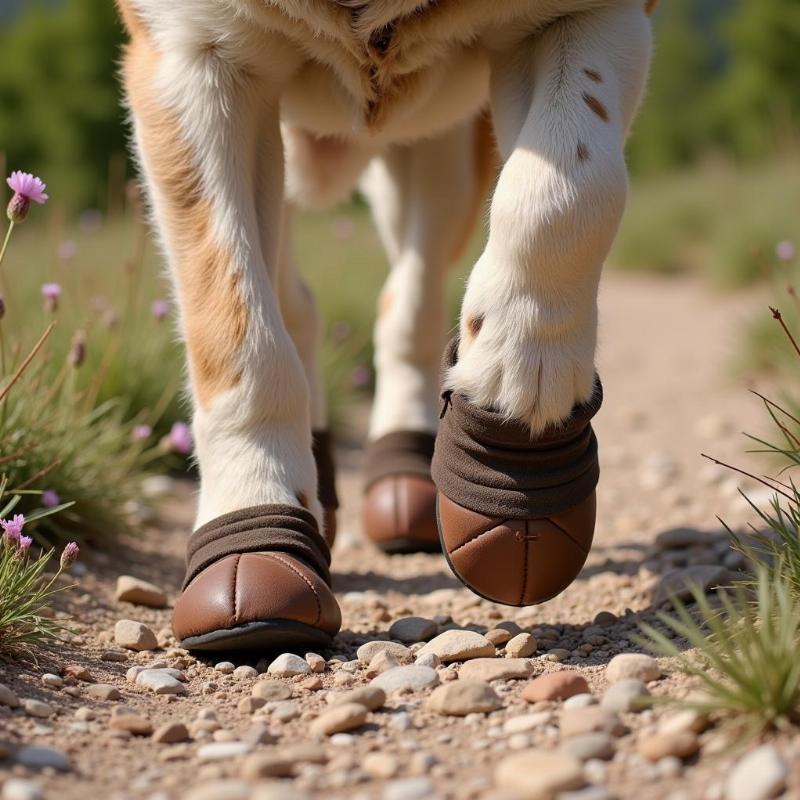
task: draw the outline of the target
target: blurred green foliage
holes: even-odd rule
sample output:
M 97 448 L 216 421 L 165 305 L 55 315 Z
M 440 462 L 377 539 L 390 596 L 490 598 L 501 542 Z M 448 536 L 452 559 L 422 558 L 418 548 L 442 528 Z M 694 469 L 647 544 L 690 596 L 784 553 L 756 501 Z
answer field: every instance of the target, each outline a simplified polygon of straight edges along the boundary
M 656 50 L 649 92 L 630 145 L 630 162 L 634 173 L 656 173 L 689 164 L 717 149 L 735 158 L 757 159 L 774 153 L 791 135 L 800 115 L 800 4 L 797 0 L 664 0 L 656 14 Z M 73 208 L 89 205 L 105 208 L 125 173 L 125 126 L 116 74 L 123 34 L 112 0 L 0 0 L 0 149 L 6 149 L 9 165 L 45 174 L 59 201 Z

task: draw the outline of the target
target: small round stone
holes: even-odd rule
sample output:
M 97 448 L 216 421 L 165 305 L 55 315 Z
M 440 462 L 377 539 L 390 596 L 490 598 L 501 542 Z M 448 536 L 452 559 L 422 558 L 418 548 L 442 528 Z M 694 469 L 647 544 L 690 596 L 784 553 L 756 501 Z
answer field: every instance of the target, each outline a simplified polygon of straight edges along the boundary
M 584 784 L 583 767 L 581 761 L 568 753 L 548 751 L 528 750 L 504 758 L 498 765 L 495 771 L 495 782 L 498 788 L 516 792 L 523 797 L 532 800 L 546 800 L 568 790 L 581 788 Z
M 545 673 L 532 680 L 525 688 L 522 693 L 522 698 L 531 703 L 553 700 L 562 700 L 577 694 L 589 693 L 589 686 L 584 676 L 575 670 L 562 670 L 557 672 Z
M 628 678 L 613 684 L 607 689 L 601 700 L 601 706 L 615 712 L 642 711 L 647 705 L 647 699 L 650 693 L 644 683 L 638 679 Z
M 235 666 L 232 662 L 228 661 L 223 661 L 215 664 L 214 666 L 214 670 L 223 674 L 231 674 L 235 671 Z
M 2 784 L 2 790 L 0 797 L 3 800 L 44 800 L 45 796 L 40 786 L 31 781 L 18 778 L 10 778 Z
M 507 642 L 505 648 L 506 658 L 526 658 L 534 655 L 537 649 L 537 640 L 532 634 L 524 632 L 516 635 Z
M 117 579 L 115 595 L 118 601 L 130 603 L 159 609 L 167 606 L 167 594 L 157 586 L 151 583 L 133 576 L 123 575 Z
M 187 726 L 181 722 L 174 721 L 162 724 L 153 732 L 152 737 L 155 742 L 166 744 L 172 744 L 187 741 L 189 738 L 189 732 Z
M 121 699 L 122 695 L 117 688 L 109 684 L 100 683 L 88 686 L 86 690 L 87 695 L 95 699 L 105 701 L 112 701 Z
M 421 617 L 405 617 L 397 620 L 390 626 L 389 633 L 390 637 L 406 644 L 426 641 L 435 636 L 438 631 L 438 625 L 432 620 Z
M 624 653 L 614 656 L 606 668 L 606 678 L 610 684 L 626 679 L 634 679 L 644 682 L 655 680 L 661 676 L 661 670 L 656 660 L 646 654 L 630 653 Z
M 371 685 L 379 687 L 388 695 L 398 691 L 405 691 L 414 692 L 438 685 L 439 677 L 435 669 L 424 666 L 419 666 L 415 664 L 396 667 L 383 673 L 372 680 Z
M 427 707 L 443 715 L 452 716 L 465 716 L 472 713 L 488 713 L 502 707 L 502 702 L 494 690 L 486 683 L 474 681 L 460 680 L 441 686 L 434 690 L 427 702 Z
M 267 670 L 268 674 L 278 677 L 292 677 L 298 675 L 304 675 L 311 674 L 312 670 L 308 663 L 303 659 L 295 654 L 289 653 L 283 653 L 271 662 Z
M 698 736 L 690 731 L 681 731 L 669 734 L 657 733 L 647 736 L 640 741 L 637 748 L 640 754 L 652 762 L 656 762 L 663 758 L 671 756 L 684 760 L 696 754 L 700 746 Z
M 593 759 L 609 760 L 614 757 L 615 748 L 611 735 L 604 733 L 589 733 L 568 739 L 562 742 L 560 749 L 574 756 L 583 762 Z
M 22 703 L 25 713 L 31 716 L 39 718 L 48 718 L 52 716 L 54 712 L 53 708 L 48 703 L 32 698 L 26 698 Z
M 112 729 L 126 731 L 132 734 L 142 736 L 149 736 L 153 731 L 151 722 L 146 718 L 134 713 L 128 713 L 111 716 L 110 725 Z
M 156 649 L 158 646 L 157 639 L 153 631 L 148 627 L 142 623 L 134 620 L 123 619 L 118 621 L 115 626 L 114 635 L 115 643 L 119 646 L 129 649 L 139 651 Z
M 335 696 L 331 703 L 333 706 L 345 703 L 356 703 L 362 705 L 371 711 L 375 711 L 383 707 L 386 700 L 386 692 L 378 686 L 370 685 L 362 686 Z
M 496 655 L 495 646 L 484 636 L 474 631 L 455 629 L 444 632 L 433 639 L 417 652 L 417 657 L 430 653 L 434 653 L 445 663 L 483 657 L 492 657 Z
M 411 661 L 412 657 L 411 651 L 404 645 L 397 642 L 374 640 L 361 645 L 358 649 L 356 654 L 358 661 L 362 664 L 369 665 L 379 653 L 384 652 L 393 656 L 401 663 Z
M 333 734 L 345 732 L 361 727 L 366 720 L 368 712 L 366 707 L 358 703 L 344 703 L 333 707 L 319 715 L 310 725 L 311 732 L 316 735 L 332 736 Z
M 46 673 L 41 676 L 41 680 L 44 685 L 50 688 L 61 688 L 64 684 L 63 680 L 60 676 L 50 673 Z
M 274 680 L 266 679 L 260 681 L 254 685 L 251 692 L 253 696 L 261 698 L 269 702 L 274 701 L 286 700 L 292 697 L 292 690 L 290 686 L 280 681 Z

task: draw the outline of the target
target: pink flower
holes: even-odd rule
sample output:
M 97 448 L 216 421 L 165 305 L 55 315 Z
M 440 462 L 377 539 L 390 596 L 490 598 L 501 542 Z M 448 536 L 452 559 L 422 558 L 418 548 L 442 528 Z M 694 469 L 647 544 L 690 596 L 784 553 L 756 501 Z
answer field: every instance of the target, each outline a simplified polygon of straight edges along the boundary
M 136 441 L 142 441 L 148 439 L 152 434 L 152 430 L 151 426 L 144 424 L 137 424 L 132 431 L 132 438 Z
M 7 216 L 13 223 L 23 223 L 27 217 L 31 202 L 43 205 L 49 198 L 45 192 L 46 186 L 39 178 L 29 173 L 14 171 L 7 180 L 7 184 L 15 192 L 7 208 Z
M 62 287 L 57 283 L 52 282 L 43 284 L 41 288 L 41 293 L 44 299 L 45 310 L 51 312 L 51 313 L 57 311 L 60 297 L 62 293 Z
M 52 508 L 60 505 L 61 501 L 60 496 L 53 490 L 46 490 L 42 492 L 41 499 L 42 505 L 47 508 Z
M 25 536 L 21 536 L 19 541 L 18 550 L 18 556 L 25 556 L 27 553 L 33 541 L 31 537 Z
M 4 520 L 0 519 L 0 526 L 3 530 L 3 541 L 8 546 L 16 546 L 19 542 L 25 522 L 25 517 L 21 514 L 17 514 L 10 520 Z
M 789 240 L 785 240 L 778 242 L 775 250 L 777 258 L 782 261 L 789 261 L 793 260 L 796 254 L 796 248 L 794 243 Z
M 69 542 L 64 548 L 60 558 L 60 565 L 62 569 L 65 569 L 76 561 L 80 552 L 77 543 L 73 542 Z
M 151 306 L 151 313 L 156 320 L 160 322 L 169 314 L 170 307 L 168 301 L 161 299 L 156 299 Z
M 182 422 L 175 422 L 172 427 L 168 437 L 169 443 L 173 450 L 181 454 L 187 455 L 192 452 L 194 444 L 192 434 L 189 426 Z

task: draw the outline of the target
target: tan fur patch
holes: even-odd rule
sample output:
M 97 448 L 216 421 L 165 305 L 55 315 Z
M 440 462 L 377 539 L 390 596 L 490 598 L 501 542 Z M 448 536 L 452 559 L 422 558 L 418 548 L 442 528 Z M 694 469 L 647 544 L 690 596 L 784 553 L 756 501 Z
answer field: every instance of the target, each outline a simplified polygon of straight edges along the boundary
M 647 15 L 652 15 L 655 11 L 658 5 L 659 0 L 646 0 L 644 8 Z
M 183 136 L 179 120 L 153 96 L 152 87 L 160 55 L 137 30 L 131 43 L 126 50 L 124 61 L 124 76 L 129 99 L 137 118 L 142 143 L 151 174 L 164 200 L 167 229 L 176 260 L 176 271 L 193 386 L 200 405 L 207 409 L 215 396 L 236 386 L 241 377 L 237 357 L 246 334 L 247 314 L 239 292 L 238 277 L 232 270 L 232 256 L 214 241 L 211 232 L 211 204 L 204 195 L 192 151 Z
M 577 156 L 580 161 L 584 161 L 588 160 L 589 156 L 589 152 L 587 146 L 583 142 L 579 141 L 576 150 Z
M 597 98 L 584 92 L 583 99 L 587 106 L 599 117 L 604 121 L 608 123 L 609 117 L 608 112 L 604 104 Z
M 492 189 L 497 178 L 500 163 L 490 111 L 487 109 L 476 117 L 475 121 L 473 154 L 474 188 L 471 208 L 466 218 L 466 223 L 452 254 L 452 261 L 458 260 L 464 253 L 487 197 Z
M 467 330 L 472 338 L 476 338 L 479 334 L 482 328 L 484 321 L 484 315 L 479 315 L 479 316 L 471 318 L 467 320 Z
M 394 297 L 392 293 L 384 290 L 379 297 L 378 310 L 378 317 L 383 318 L 388 313 L 394 302 Z

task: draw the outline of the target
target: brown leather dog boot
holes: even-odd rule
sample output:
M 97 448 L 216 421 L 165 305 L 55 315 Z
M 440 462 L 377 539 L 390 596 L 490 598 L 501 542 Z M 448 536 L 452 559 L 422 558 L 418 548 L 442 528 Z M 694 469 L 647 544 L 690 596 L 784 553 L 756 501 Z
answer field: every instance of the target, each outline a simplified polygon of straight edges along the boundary
M 341 626 L 341 613 L 330 586 L 330 549 L 318 529 L 314 516 L 305 509 L 279 505 L 263 505 L 223 515 L 196 530 L 189 539 L 187 571 L 183 591 L 175 606 L 172 623 L 174 633 L 184 648 L 192 650 L 227 650 L 320 647 L 328 646 Z
M 566 422 L 533 438 L 526 424 L 504 420 L 501 414 L 472 405 L 463 395 L 446 392 L 431 472 L 438 488 L 438 525 L 443 549 L 454 574 L 472 591 L 493 602 L 517 606 L 535 605 L 554 597 L 572 583 L 585 563 L 593 538 L 595 523 L 595 489 L 599 476 L 596 438 L 589 422 L 602 404 L 602 386 L 596 377 L 594 394 L 587 404 L 575 407 Z M 445 355 L 445 368 L 456 362 L 457 341 L 451 342 Z
M 318 497 L 323 509 L 324 535 L 329 547 L 333 548 L 335 541 L 337 529 L 337 523 L 336 512 L 339 507 L 339 502 L 335 484 L 335 466 L 333 452 L 333 439 L 331 433 L 325 429 L 312 432 L 312 449 L 317 471 L 318 491 Z
M 370 443 L 367 448 L 366 483 L 362 512 L 364 530 L 369 539 L 386 553 L 438 552 L 440 547 L 436 521 L 436 489 L 429 473 L 435 438 L 433 434 L 413 431 L 398 431 L 386 435 Z

